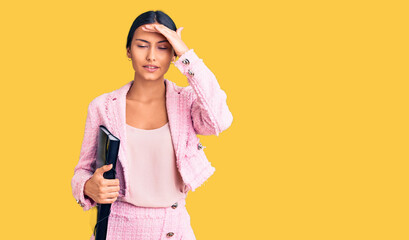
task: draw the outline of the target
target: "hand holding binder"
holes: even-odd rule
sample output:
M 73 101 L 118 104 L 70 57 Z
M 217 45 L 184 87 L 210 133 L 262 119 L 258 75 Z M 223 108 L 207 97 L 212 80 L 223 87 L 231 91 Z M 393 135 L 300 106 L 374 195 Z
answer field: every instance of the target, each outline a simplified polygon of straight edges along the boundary
M 98 203 L 112 203 L 116 201 L 119 194 L 119 179 L 105 179 L 103 175 L 106 172 L 112 169 L 112 164 L 108 165 L 105 165 L 97 169 L 89 180 L 86 181 L 84 188 L 84 194 L 93 200 Z M 109 181 L 107 186 L 102 183 L 102 181 Z M 101 198 L 100 195 L 106 196 L 105 198 Z M 117 189 L 112 188 L 117 186 Z M 114 197 L 113 194 L 117 194 Z M 109 186 L 109 188 L 105 187 Z

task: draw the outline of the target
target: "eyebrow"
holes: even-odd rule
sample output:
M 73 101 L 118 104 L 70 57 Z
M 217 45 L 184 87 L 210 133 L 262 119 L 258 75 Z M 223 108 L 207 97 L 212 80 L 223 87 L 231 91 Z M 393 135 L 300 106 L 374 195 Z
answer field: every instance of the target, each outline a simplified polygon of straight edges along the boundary
M 142 39 L 136 39 L 134 40 L 139 40 L 147 43 L 151 43 L 149 41 Z M 161 40 L 163 41 L 159 41 L 156 43 L 169 42 L 168 40 L 167 40 Z

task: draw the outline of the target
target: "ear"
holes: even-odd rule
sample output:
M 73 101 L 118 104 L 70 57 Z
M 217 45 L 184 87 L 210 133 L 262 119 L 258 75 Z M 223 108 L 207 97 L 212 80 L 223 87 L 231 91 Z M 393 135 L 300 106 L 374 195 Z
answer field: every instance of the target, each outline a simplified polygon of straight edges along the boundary
M 172 61 L 173 62 L 175 62 L 176 58 L 175 54 L 174 56 L 173 54 Z
M 127 57 L 130 58 L 131 58 L 131 55 L 130 50 L 128 47 L 126 50 Z

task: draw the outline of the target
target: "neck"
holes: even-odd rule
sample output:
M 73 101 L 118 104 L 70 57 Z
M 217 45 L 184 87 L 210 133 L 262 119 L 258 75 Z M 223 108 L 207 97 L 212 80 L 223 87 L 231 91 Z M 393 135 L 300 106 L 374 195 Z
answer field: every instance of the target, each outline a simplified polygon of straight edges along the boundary
M 163 100 L 166 96 L 166 86 L 164 82 L 165 81 L 163 77 L 157 80 L 147 80 L 138 78 L 134 78 L 134 80 L 126 96 L 127 100 L 135 100 L 140 102 L 147 103 L 158 100 Z

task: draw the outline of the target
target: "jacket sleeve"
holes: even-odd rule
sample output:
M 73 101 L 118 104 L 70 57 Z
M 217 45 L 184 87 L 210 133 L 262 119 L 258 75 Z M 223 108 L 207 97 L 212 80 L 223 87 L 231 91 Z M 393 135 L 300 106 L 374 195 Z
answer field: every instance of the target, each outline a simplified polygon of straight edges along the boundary
M 196 54 L 193 49 L 190 49 L 182 55 L 180 57 L 174 64 L 187 78 L 189 83 L 193 90 L 193 101 L 191 107 L 191 114 L 194 128 L 196 133 L 202 135 L 214 135 L 219 136 L 220 133 L 230 127 L 233 121 L 233 117 L 226 103 L 227 95 L 220 87 L 216 78 L 210 70 Z
M 88 107 L 87 115 L 86 119 L 84 135 L 81 149 L 80 154 L 79 161 L 74 170 L 74 175 L 71 180 L 72 192 L 74 197 L 85 212 L 98 204 L 89 197 L 84 194 L 84 186 L 86 181 L 92 177 L 96 167 L 96 157 L 99 125 L 94 116 L 94 109 L 92 106 L 93 102 L 91 102 Z

